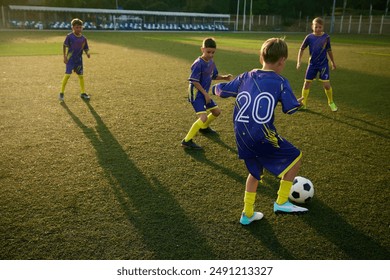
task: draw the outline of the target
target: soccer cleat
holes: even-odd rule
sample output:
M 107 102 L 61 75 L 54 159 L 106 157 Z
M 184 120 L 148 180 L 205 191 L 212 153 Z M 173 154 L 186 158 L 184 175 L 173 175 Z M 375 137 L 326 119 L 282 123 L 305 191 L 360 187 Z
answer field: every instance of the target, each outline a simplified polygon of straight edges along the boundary
M 206 127 L 208 128 L 199 129 L 199 133 L 200 132 L 203 134 L 217 134 L 217 132 L 211 128 L 210 127 Z
M 192 139 L 186 142 L 183 138 L 183 141 L 181 142 L 181 146 L 188 149 L 192 149 L 199 150 L 203 148 L 193 142 Z
M 82 93 L 81 92 L 80 97 L 85 100 L 90 100 L 90 96 L 86 93 Z
M 254 221 L 261 220 L 263 217 L 264 216 L 263 213 L 259 212 L 254 212 L 254 214 L 249 218 L 246 216 L 244 212 L 243 211 L 240 219 L 240 223 L 243 225 L 248 225 L 252 222 Z
M 334 102 L 333 102 L 329 104 L 330 109 L 334 112 L 335 112 L 339 109 L 338 108 Z
M 64 102 L 64 93 L 60 93 L 59 95 L 59 99 L 58 97 L 60 103 Z
M 308 212 L 308 209 L 303 207 L 297 206 L 293 204 L 289 201 L 288 201 L 283 204 L 280 205 L 275 202 L 274 203 L 274 213 L 277 214 L 303 214 Z

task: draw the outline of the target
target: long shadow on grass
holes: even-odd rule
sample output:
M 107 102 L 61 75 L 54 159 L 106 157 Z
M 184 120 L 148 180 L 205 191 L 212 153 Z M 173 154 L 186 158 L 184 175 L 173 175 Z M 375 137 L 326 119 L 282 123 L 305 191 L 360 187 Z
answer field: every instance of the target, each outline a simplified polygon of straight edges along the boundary
M 320 235 L 327 239 L 336 246 L 338 251 L 327 255 L 325 259 L 337 259 L 340 255 L 340 251 L 352 260 L 371 260 L 390 259 L 390 254 L 389 249 L 382 246 L 373 239 L 351 225 L 336 212 L 319 200 L 316 199 L 306 206 L 310 209 L 309 214 L 299 217 L 303 220 Z M 274 253 L 284 259 L 295 259 L 290 253 L 281 246 L 273 232 L 272 228 L 268 223 L 266 219 L 257 223 L 253 223 L 250 227 L 245 228 L 249 231 Z M 259 185 L 258 194 L 267 196 L 275 199 L 279 184 L 277 181 L 270 176 L 265 176 L 265 186 Z M 309 254 L 306 259 L 313 258 Z M 368 217 L 362 216 L 362 220 Z
M 338 249 L 343 251 L 347 255 L 349 259 L 356 260 L 388 260 L 390 257 L 390 253 L 388 248 L 382 246 L 377 242 L 359 230 L 351 225 L 336 212 L 319 200 L 315 200 L 309 207 L 310 209 L 310 213 L 302 217 L 309 226 L 316 230 L 318 234 L 323 236 L 328 240 L 337 246 Z M 362 204 L 362 219 L 368 219 L 364 214 L 364 207 Z M 327 259 L 331 259 L 335 258 L 330 255 Z M 339 253 L 335 251 L 335 256 L 339 255 Z
M 218 134 L 204 134 L 203 136 L 216 143 L 227 150 L 237 155 L 238 153 L 237 149 L 232 147 L 228 145 L 222 140 Z
M 319 234 L 337 246 L 338 250 L 342 251 L 350 259 L 355 260 L 359 259 L 360 260 L 365 259 L 369 260 L 378 259 L 390 259 L 390 254 L 388 248 L 382 247 L 380 244 L 351 225 L 336 212 L 319 200 L 315 199 L 309 204 L 305 206 L 309 208 L 309 213 L 300 217 L 312 228 Z M 269 177 L 265 177 L 266 186 L 260 189 L 261 194 L 276 198 L 276 193 L 279 186 L 277 182 Z M 260 239 L 266 238 L 258 233 L 263 231 L 262 228 L 257 232 L 256 230 L 250 231 Z M 341 254 L 335 251 L 334 255 L 329 254 L 326 259 L 334 259 Z M 272 231 L 266 229 L 268 234 L 272 235 Z M 368 217 L 362 216 L 362 220 Z M 268 238 L 270 243 L 273 240 Z M 308 260 L 312 256 L 307 256 Z M 364 208 L 361 212 L 364 213 Z
M 230 177 L 234 180 L 241 184 L 245 185 L 246 179 L 247 178 L 243 176 L 230 169 L 229 169 L 222 165 L 220 165 L 210 160 L 205 156 L 205 152 L 202 150 L 196 150 L 184 149 L 185 152 L 189 155 L 196 160 L 200 162 L 208 165 L 212 167 L 213 169 L 218 171 Z
M 205 240 L 193 225 L 186 218 L 186 214 L 168 190 L 155 178 L 148 180 L 136 166 L 113 135 L 90 103 L 86 103 L 97 124 L 95 129 L 87 127 L 65 104 L 63 106 L 72 119 L 90 141 L 96 152 L 98 161 L 105 173 L 107 179 L 111 184 L 113 191 L 127 218 L 142 236 L 145 246 L 150 253 L 151 250 L 154 259 L 214 259 L 213 255 Z M 139 248 L 134 248 L 129 241 L 129 252 L 135 252 L 143 250 Z M 137 259 L 141 259 L 144 253 L 142 251 L 135 254 Z
M 344 119 L 340 119 L 340 118 L 336 119 L 328 116 L 322 113 L 317 112 L 310 110 L 306 110 L 305 113 L 307 112 L 307 113 L 323 117 L 324 118 L 344 124 L 357 129 L 367 132 L 386 139 L 390 139 L 390 133 L 389 129 L 357 118 L 343 115 Z M 366 126 L 374 127 L 383 131 L 384 132 L 380 132 L 373 130 L 374 129 L 363 127 Z M 356 125 L 346 119 L 351 119 L 352 121 L 361 123 L 363 125 Z
M 261 221 L 252 223 L 250 226 L 245 226 L 245 229 L 248 231 L 259 240 L 261 241 L 263 245 L 269 249 L 274 255 L 278 257 L 278 259 L 285 260 L 293 260 L 294 256 L 279 242 L 277 237 L 274 232 L 274 230 L 265 217 Z

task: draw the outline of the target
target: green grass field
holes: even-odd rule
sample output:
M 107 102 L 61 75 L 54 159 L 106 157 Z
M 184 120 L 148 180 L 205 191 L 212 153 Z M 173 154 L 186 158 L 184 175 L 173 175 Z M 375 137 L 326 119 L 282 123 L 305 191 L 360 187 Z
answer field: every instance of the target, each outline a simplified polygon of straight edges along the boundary
M 271 260 L 376 259 L 390 259 L 389 191 L 390 169 L 390 103 L 389 99 L 390 73 L 390 37 L 339 35 L 332 37 L 333 51 L 338 69 L 331 72 L 331 80 L 339 112 L 332 114 L 326 103 L 326 98 L 319 82 L 313 84 L 309 100 L 309 110 L 289 116 L 282 114 L 278 105 L 275 122 L 279 132 L 303 151 L 303 164 L 299 175 L 312 179 L 316 192 L 308 214 L 303 216 L 275 216 L 272 207 L 278 187 L 278 180 L 267 172 L 264 186 L 259 187 L 255 208 L 265 214 L 264 219 L 247 227 L 239 225 L 247 170 L 237 156 L 232 124 L 233 99 L 214 98 L 224 113 L 213 124 L 220 137 L 197 136 L 194 140 L 205 148 L 205 152 L 186 152 L 179 144 L 196 118 L 186 98 L 189 67 L 200 52 L 201 39 L 210 35 L 216 37 L 218 48 L 215 59 L 220 73 L 238 74 L 259 67 L 258 50 L 264 38 L 285 35 L 289 48 L 289 60 L 284 72 L 298 97 L 303 83 L 305 64 L 299 72 L 295 68 L 297 52 L 305 34 L 157 33 L 135 33 L 85 32 L 91 51 L 91 59 L 84 58 L 86 90 L 92 97 L 88 104 L 79 98 L 78 78 L 73 74 L 68 83 L 63 107 L 57 100 L 65 67 L 62 61 L 62 43 L 67 32 L 13 32 L 1 31 L 0 37 L 0 259 L 267 259 Z

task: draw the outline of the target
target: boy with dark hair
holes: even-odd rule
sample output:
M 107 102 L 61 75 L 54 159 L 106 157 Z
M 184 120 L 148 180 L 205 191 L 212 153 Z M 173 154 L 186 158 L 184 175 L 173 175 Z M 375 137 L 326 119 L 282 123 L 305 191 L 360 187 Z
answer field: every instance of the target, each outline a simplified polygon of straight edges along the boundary
M 295 214 L 306 213 L 308 209 L 294 205 L 288 199 L 293 180 L 297 174 L 301 163 L 301 151 L 279 135 L 274 124 L 274 111 L 277 103 L 281 102 L 283 112 L 289 114 L 296 112 L 301 105 L 294 95 L 287 79 L 280 75 L 285 66 L 288 55 L 287 45 L 283 39 L 277 38 L 271 38 L 264 42 L 260 51 L 260 62 L 263 66 L 262 69 L 254 69 L 238 76 L 232 81 L 228 83 L 221 83 L 213 86 L 212 92 L 221 97 L 236 97 L 236 102 L 234 110 L 234 128 L 239 157 L 243 159 L 249 172 L 246 183 L 246 188 L 244 198 L 244 208 L 241 215 L 240 223 L 246 225 L 263 218 L 263 213 L 254 211 L 254 206 L 258 184 L 262 181 L 264 168 L 281 179 L 277 198 L 273 207 L 275 214 Z
M 203 133 L 216 133 L 209 126 L 211 122 L 217 118 L 220 115 L 221 111 L 215 102 L 211 98 L 208 93 L 211 85 L 212 80 L 225 80 L 229 81 L 233 78 L 231 74 L 225 75 L 219 75 L 218 71 L 214 62 L 213 58 L 216 51 L 216 43 L 214 38 L 207 38 L 203 40 L 201 49 L 202 55 L 195 60 L 191 67 L 191 73 L 189 79 L 188 100 L 192 105 L 198 118 L 198 119 L 193 125 L 181 143 L 181 147 L 192 149 L 202 149 L 201 147 L 194 143 L 192 139 L 197 133 L 199 131 Z
M 89 59 L 90 57 L 88 43 L 86 38 L 81 33 L 83 27 L 83 23 L 80 19 L 76 18 L 71 21 L 72 29 L 72 33 L 69 33 L 66 37 L 63 46 L 63 60 L 66 65 L 66 70 L 62 82 L 61 93 L 60 91 L 59 98 L 60 102 L 64 102 L 64 93 L 66 85 L 73 71 L 78 75 L 81 91 L 79 96 L 85 100 L 89 100 L 90 98 L 88 94 L 85 91 L 83 72 L 83 68 L 82 55 L 84 51 Z

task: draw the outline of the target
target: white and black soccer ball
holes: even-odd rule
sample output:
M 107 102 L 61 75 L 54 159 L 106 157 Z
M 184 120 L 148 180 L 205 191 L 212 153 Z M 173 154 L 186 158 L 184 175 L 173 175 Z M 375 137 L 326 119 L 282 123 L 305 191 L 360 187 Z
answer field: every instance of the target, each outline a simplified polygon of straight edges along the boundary
M 299 176 L 298 176 L 294 178 L 292 187 L 291 188 L 289 198 L 292 202 L 301 203 L 301 204 L 306 203 L 307 203 L 313 198 L 314 194 L 314 187 L 312 183 L 309 179 Z

